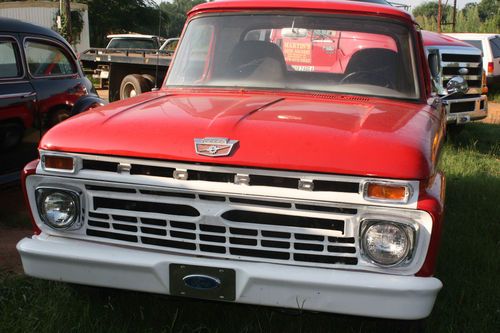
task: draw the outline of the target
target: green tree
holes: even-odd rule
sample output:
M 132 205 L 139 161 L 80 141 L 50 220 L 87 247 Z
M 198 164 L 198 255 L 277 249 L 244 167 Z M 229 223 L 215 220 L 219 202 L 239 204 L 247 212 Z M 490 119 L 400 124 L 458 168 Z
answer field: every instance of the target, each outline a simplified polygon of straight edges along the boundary
M 456 25 L 456 32 L 487 33 L 500 33 L 500 2 L 497 0 L 482 0 L 478 3 L 469 3 L 465 5 L 463 9 L 458 11 Z M 419 6 L 415 7 L 413 13 L 417 21 L 423 29 L 437 31 L 437 25 L 438 3 L 436 0 L 431 2 L 427 2 Z M 447 18 L 452 19 L 452 6 L 443 5 L 443 11 L 442 32 L 452 32 L 452 25 L 447 22 Z
M 499 0 L 482 0 L 478 5 L 478 11 L 479 17 L 481 20 L 483 22 L 487 20 L 496 16 L 500 15 L 500 4 Z
M 202 3 L 207 2 L 203 0 L 174 0 L 171 2 L 165 2 L 161 3 L 160 7 L 162 11 L 166 16 L 165 33 L 167 37 L 175 37 L 179 36 L 183 28 L 186 19 L 186 15 L 189 10 L 195 6 Z
M 81 0 L 79 2 L 88 4 L 89 10 L 90 39 L 93 46 L 100 47 L 106 46 L 106 35 L 113 33 L 126 33 L 131 32 L 156 35 L 158 32 L 158 17 L 159 13 L 158 8 L 152 0 Z
M 421 20 L 425 19 L 430 20 L 435 22 L 437 28 L 438 6 L 438 1 L 430 1 L 422 3 L 421 5 L 414 7 L 413 14 L 417 20 Z M 451 21 L 452 15 L 452 6 L 443 3 L 442 8 L 442 23 L 445 24 L 449 17 Z

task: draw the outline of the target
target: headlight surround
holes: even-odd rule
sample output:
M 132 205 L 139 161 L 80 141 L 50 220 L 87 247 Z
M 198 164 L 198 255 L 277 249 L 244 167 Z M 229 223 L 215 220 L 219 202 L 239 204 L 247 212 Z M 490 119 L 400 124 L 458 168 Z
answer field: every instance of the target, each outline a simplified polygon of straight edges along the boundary
M 60 229 L 65 230 L 79 227 L 80 213 L 80 194 L 72 190 L 53 188 L 38 188 L 36 191 L 37 205 L 39 214 L 44 223 L 54 229 Z
M 416 227 L 410 224 L 392 221 L 380 220 L 364 220 L 362 223 L 361 236 L 360 240 L 361 252 L 369 261 L 379 266 L 386 267 L 392 267 L 408 263 L 412 257 L 416 235 Z

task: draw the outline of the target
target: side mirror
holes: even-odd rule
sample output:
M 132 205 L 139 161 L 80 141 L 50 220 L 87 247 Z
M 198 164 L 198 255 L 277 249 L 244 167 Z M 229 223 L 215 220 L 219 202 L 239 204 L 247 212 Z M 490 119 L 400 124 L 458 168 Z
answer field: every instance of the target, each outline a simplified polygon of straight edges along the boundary
M 428 57 L 429 68 L 432 76 L 433 78 L 437 79 L 440 73 L 439 56 L 437 53 L 430 53 Z
M 460 95 L 467 93 L 468 89 L 468 84 L 466 80 L 463 77 L 459 76 L 453 76 L 449 81 L 446 86 L 448 94 L 449 95 L 459 94 Z

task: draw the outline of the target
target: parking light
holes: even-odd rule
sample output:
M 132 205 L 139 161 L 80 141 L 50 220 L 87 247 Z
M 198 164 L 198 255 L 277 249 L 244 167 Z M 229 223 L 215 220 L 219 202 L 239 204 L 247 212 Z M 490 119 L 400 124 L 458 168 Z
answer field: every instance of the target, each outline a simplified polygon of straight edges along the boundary
M 52 171 L 73 172 L 75 169 L 75 158 L 71 157 L 52 155 L 43 155 L 42 160 L 44 170 Z
M 387 183 L 388 182 L 365 182 L 363 191 L 365 199 L 369 200 L 380 201 L 386 201 L 404 203 L 408 202 L 411 192 L 410 187 L 407 185 Z

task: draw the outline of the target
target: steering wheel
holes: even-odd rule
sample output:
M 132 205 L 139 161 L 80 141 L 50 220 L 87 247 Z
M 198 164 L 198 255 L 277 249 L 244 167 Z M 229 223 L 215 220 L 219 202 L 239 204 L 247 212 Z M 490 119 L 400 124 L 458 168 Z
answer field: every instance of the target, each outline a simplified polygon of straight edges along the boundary
M 358 83 L 369 84 L 388 88 L 393 89 L 395 88 L 395 84 L 383 74 L 383 70 L 378 71 L 355 71 L 348 74 L 339 82 L 339 84 Z

